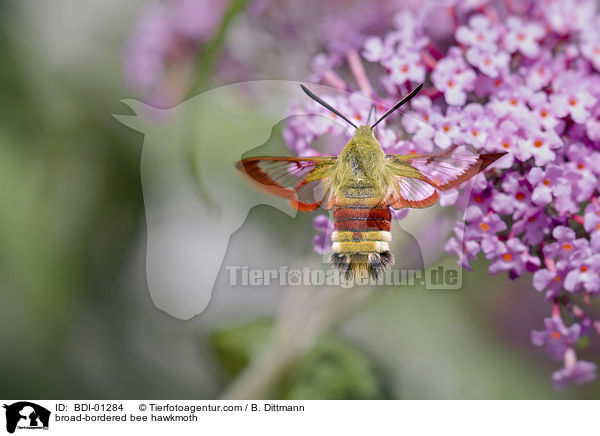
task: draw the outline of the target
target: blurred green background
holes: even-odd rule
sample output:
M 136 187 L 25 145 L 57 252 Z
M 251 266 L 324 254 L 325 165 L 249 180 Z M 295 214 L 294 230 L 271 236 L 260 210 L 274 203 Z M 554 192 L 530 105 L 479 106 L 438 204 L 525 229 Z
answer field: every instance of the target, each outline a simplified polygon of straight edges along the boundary
M 143 136 L 116 121 L 111 114 L 129 112 L 120 99 L 138 97 L 123 83 L 123 49 L 143 2 L 77 2 L 72 0 L 0 2 L 0 48 L 4 60 L 0 75 L 2 101 L 0 125 L 0 397 L 30 399 L 218 398 L 270 339 L 271 321 L 284 301 L 284 289 L 270 288 L 216 292 L 207 313 L 187 321 L 174 318 L 154 307 L 145 282 L 145 221 L 139 168 Z M 599 382 L 555 393 L 549 375 L 561 366 L 529 343 L 530 329 L 541 329 L 549 310 L 527 276 L 512 283 L 504 276 L 488 277 L 486 261 L 478 261 L 473 273 L 465 272 L 462 291 L 437 292 L 416 288 L 381 288 L 356 315 L 346 319 L 291 364 L 272 386 L 272 398 L 412 398 L 600 398 Z M 292 218 L 264 206 L 251 212 L 248 223 L 267 223 L 278 232 L 262 231 L 270 244 L 311 258 L 312 213 Z M 585 360 L 600 361 L 597 342 L 580 354 Z M 218 83 L 207 70 L 202 84 Z

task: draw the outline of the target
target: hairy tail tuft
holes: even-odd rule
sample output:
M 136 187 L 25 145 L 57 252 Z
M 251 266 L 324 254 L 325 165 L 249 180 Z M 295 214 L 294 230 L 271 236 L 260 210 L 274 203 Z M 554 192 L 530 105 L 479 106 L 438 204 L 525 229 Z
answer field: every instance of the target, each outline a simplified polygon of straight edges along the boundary
M 380 253 L 358 254 L 344 254 L 335 252 L 330 255 L 330 260 L 337 269 L 341 271 L 345 279 L 349 280 L 353 277 L 356 279 L 369 276 L 377 281 L 385 270 L 394 263 L 394 257 L 388 250 Z

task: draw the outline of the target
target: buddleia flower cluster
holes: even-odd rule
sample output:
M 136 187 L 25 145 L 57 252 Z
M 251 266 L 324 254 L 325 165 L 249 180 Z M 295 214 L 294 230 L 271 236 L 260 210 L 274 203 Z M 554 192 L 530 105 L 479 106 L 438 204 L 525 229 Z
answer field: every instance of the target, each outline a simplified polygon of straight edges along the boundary
M 460 195 L 470 195 L 463 222 L 457 222 L 444 250 L 458 258 L 458 264 L 469 270 L 474 259 L 487 258 L 489 275 L 508 274 L 512 280 L 526 274 L 531 277 L 532 288 L 545 294 L 549 314 L 542 329 L 530 332 L 533 345 L 544 347 L 550 357 L 563 365 L 551 376 L 556 388 L 588 382 L 596 378 L 596 364 L 578 358 L 588 335 L 600 334 L 600 322 L 591 311 L 591 300 L 600 293 L 600 73 L 600 17 L 593 0 L 504 1 L 467 0 L 437 2 L 433 11 L 426 7 L 416 12 L 400 11 L 394 16 L 394 25 L 385 35 L 366 37 L 359 48 L 342 53 L 325 52 L 316 57 L 311 79 L 351 93 L 323 97 L 344 114 L 358 121 L 366 119 L 369 103 L 351 92 L 357 91 L 388 108 L 418 83 L 425 82 L 423 93 L 412 101 L 409 111 L 377 129 L 384 152 L 403 154 L 446 150 L 451 144 L 467 144 L 482 152 L 508 151 L 485 176 L 478 176 L 470 193 L 457 191 L 442 198 L 442 205 L 460 205 Z M 324 136 L 347 136 L 347 130 L 322 121 L 332 114 L 312 103 L 307 103 L 311 112 L 323 116 L 290 119 L 284 134 L 289 148 L 301 157 L 320 154 L 312 145 Z M 332 227 L 326 216 L 316 217 L 314 247 L 317 252 L 328 251 L 328 239 L 322 235 Z M 399 124 L 411 137 L 402 137 L 391 125 Z M 431 24 L 432 16 L 439 17 L 436 26 Z

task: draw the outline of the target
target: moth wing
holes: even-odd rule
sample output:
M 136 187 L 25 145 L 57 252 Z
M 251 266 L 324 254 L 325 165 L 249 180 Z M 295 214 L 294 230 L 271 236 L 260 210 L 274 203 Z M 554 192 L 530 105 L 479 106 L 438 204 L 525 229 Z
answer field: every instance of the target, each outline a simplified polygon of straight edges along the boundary
M 486 168 L 505 153 L 478 154 L 465 146 L 452 146 L 443 152 L 417 155 L 386 155 L 386 164 L 392 175 L 392 184 L 388 198 L 388 202 L 393 208 L 408 207 L 423 208 L 434 204 L 440 199 L 437 190 L 444 191 L 457 187 L 461 184 Z
M 434 186 L 427 181 L 419 178 L 405 176 L 393 174 L 386 199 L 386 203 L 394 209 L 407 208 L 423 208 L 428 207 L 436 203 L 439 199 L 439 195 Z
M 272 194 L 288 199 L 291 206 L 300 211 L 308 211 L 316 209 L 320 206 L 331 208 L 334 203 L 330 197 L 332 175 L 338 158 L 331 156 L 322 156 L 307 158 L 268 157 L 247 158 L 237 163 L 237 168 L 246 175 L 261 188 Z

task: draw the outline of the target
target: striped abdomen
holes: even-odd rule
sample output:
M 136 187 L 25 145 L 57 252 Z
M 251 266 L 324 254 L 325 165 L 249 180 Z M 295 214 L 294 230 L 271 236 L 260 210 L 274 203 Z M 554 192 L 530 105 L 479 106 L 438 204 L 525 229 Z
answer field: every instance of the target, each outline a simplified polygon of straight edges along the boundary
M 353 276 L 370 276 L 377 279 L 387 266 L 393 264 L 393 257 L 389 250 L 389 245 L 391 241 L 391 214 L 388 206 L 380 203 L 371 205 L 368 204 L 376 202 L 368 196 L 361 196 L 361 191 L 355 190 L 354 195 L 339 199 L 338 203 L 334 209 L 334 231 L 332 235 L 332 249 L 331 260 L 345 275 L 347 279 Z

